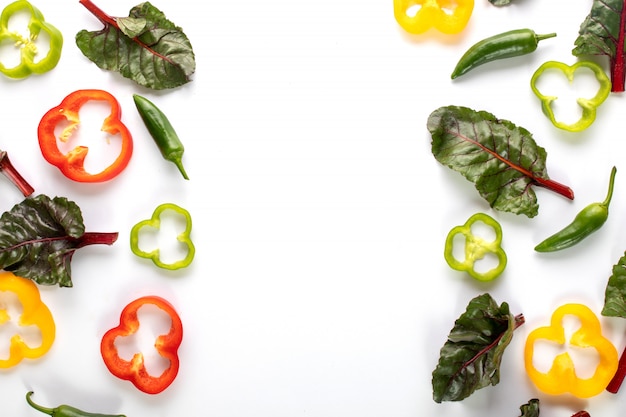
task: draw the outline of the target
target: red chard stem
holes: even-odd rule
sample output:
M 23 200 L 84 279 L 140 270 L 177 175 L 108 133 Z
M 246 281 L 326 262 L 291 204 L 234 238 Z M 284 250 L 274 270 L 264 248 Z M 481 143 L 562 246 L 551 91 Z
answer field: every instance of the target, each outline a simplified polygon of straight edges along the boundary
M 78 241 L 77 248 L 97 244 L 102 244 L 111 245 L 117 240 L 118 236 L 118 232 L 85 232 L 81 237 L 76 240 Z
M 606 388 L 607 391 L 611 393 L 616 394 L 619 390 L 624 379 L 626 375 L 626 346 L 620 358 L 618 365 L 618 369 Z
M 25 197 L 30 196 L 34 191 L 33 187 L 23 178 L 13 165 L 9 159 L 6 151 L 0 150 L 0 171 L 6 176 L 18 187 Z
M 574 193 L 571 188 L 567 186 L 552 180 L 543 178 L 533 177 L 533 181 L 539 185 L 557 193 L 571 200 L 575 199 L 574 198 Z
M 90 0 L 79 0 L 79 3 L 86 7 L 95 17 L 99 19 L 102 23 L 111 25 L 119 29 L 116 20 L 102 10 L 97 6 Z

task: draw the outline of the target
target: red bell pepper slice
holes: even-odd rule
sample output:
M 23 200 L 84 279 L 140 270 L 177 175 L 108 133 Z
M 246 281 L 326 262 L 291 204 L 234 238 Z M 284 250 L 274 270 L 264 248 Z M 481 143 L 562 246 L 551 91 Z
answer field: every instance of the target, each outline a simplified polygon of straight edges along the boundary
M 144 296 L 129 303 L 123 310 L 120 317 L 120 324 L 116 327 L 109 330 L 104 334 L 101 343 L 101 354 L 105 364 L 109 371 L 118 378 L 129 381 L 134 384 L 136 388 L 148 394 L 158 394 L 167 388 L 176 378 L 179 368 L 178 349 L 182 341 L 183 332 L 182 321 L 173 306 L 166 300 L 158 296 Z M 150 375 L 145 366 L 143 353 L 139 352 L 134 354 L 133 358 L 129 361 L 122 359 L 119 355 L 115 342 L 118 337 L 130 336 L 138 331 L 140 324 L 137 314 L 138 310 L 147 303 L 153 305 L 166 312 L 171 319 L 171 326 L 169 332 L 157 337 L 154 345 L 157 351 L 161 356 L 169 361 L 169 367 L 163 371 L 161 375 L 157 376 Z
M 64 98 L 60 104 L 45 113 L 38 126 L 38 134 L 39 144 L 42 154 L 46 161 L 55 166 L 67 177 L 78 182 L 102 182 L 107 181 L 115 177 L 123 171 L 129 163 L 133 149 L 133 143 L 131 134 L 121 120 L 121 109 L 119 103 L 115 97 L 106 91 L 94 89 L 74 91 Z M 121 135 L 121 150 L 114 162 L 99 173 L 90 173 L 85 170 L 84 161 L 88 152 L 88 146 L 77 146 L 67 153 L 63 153 L 59 148 L 58 141 L 66 142 L 80 123 L 79 110 L 87 102 L 92 100 L 105 101 L 111 105 L 111 113 L 105 118 L 101 130 L 112 135 Z M 66 122 L 70 122 L 63 130 L 58 138 L 55 131 L 59 125 Z

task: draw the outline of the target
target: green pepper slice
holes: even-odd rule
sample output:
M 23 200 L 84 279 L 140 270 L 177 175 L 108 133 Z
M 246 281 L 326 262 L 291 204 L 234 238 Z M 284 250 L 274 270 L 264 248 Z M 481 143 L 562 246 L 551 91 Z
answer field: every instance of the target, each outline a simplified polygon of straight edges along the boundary
M 155 209 L 151 218 L 146 220 L 141 221 L 134 225 L 130 233 L 130 244 L 132 252 L 139 257 L 150 259 L 157 266 L 164 269 L 175 270 L 189 266 L 194 258 L 195 252 L 195 247 L 190 237 L 192 226 L 192 221 L 190 213 L 185 209 L 172 203 L 165 203 L 160 205 Z M 177 240 L 187 246 L 187 255 L 181 260 L 171 263 L 165 263 L 160 258 L 160 251 L 158 248 L 148 252 L 142 250 L 139 246 L 139 238 L 140 230 L 145 227 L 150 227 L 156 229 L 160 229 L 161 215 L 165 210 L 171 210 L 185 217 L 185 229 L 177 236 Z
M 533 75 L 530 82 L 531 88 L 535 95 L 540 99 L 543 112 L 555 127 L 572 132 L 578 132 L 587 128 L 595 121 L 596 115 L 596 110 L 608 97 L 611 91 L 611 81 L 601 66 L 591 61 L 580 61 L 570 66 L 564 63 L 556 61 L 547 61 L 538 68 Z M 555 69 L 564 73 L 570 83 L 573 81 L 575 72 L 582 67 L 585 67 L 592 71 L 599 83 L 599 88 L 595 96 L 589 99 L 585 98 L 579 98 L 576 100 L 578 104 L 582 109 L 582 114 L 580 119 L 571 125 L 557 120 L 552 109 L 552 103 L 559 97 L 543 95 L 536 86 L 538 80 L 546 70 Z
M 24 78 L 34 74 L 41 74 L 51 70 L 57 65 L 60 59 L 63 42 L 62 34 L 57 28 L 46 22 L 42 13 L 26 0 L 18 0 L 6 6 L 0 15 L 0 45 L 14 45 L 20 48 L 20 63 L 10 69 L 0 62 L 0 72 L 11 78 L 18 79 Z M 9 21 L 12 16 L 23 11 L 29 12 L 30 16 L 27 27 L 29 32 L 29 37 L 8 29 Z M 49 49 L 45 57 L 37 61 L 38 48 L 35 42 L 42 31 L 49 36 Z
M 444 257 L 449 266 L 453 269 L 466 272 L 472 277 L 480 281 L 490 281 L 498 277 L 505 269 L 507 262 L 507 257 L 505 252 L 501 246 L 502 240 L 502 229 L 500 224 L 492 217 L 484 213 L 476 213 L 469 218 L 463 225 L 457 226 L 450 230 L 446 239 L 444 253 Z M 491 242 L 482 237 L 474 234 L 472 230 L 472 225 L 480 222 L 493 229 L 495 233 L 495 237 Z M 476 263 L 488 254 L 492 254 L 496 256 L 498 260 L 498 264 L 491 269 L 483 272 L 476 270 Z M 454 255 L 455 237 L 460 234 L 465 238 L 464 253 L 464 260 L 457 259 Z

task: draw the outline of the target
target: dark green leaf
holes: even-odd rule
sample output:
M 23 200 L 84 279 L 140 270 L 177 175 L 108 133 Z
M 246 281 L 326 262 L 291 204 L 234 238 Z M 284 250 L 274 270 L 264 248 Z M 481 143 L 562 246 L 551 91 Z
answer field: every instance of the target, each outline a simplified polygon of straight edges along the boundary
M 620 258 L 617 264 L 613 266 L 612 273 L 608 281 L 605 292 L 605 299 L 603 309 L 601 313 L 605 316 L 618 317 L 626 318 L 626 252 L 625 255 Z
M 539 399 L 531 399 L 527 404 L 520 406 L 521 413 L 522 413 L 520 417 L 539 417 L 540 412 L 539 405 L 540 402 Z
M 580 26 L 579 35 L 574 43 L 573 55 L 581 57 L 587 55 L 606 56 L 609 60 L 611 71 L 612 91 L 617 92 L 624 91 L 624 65 L 625 61 L 624 50 L 624 32 L 623 21 L 625 12 L 623 0 L 594 0 L 589 14 Z
M 505 6 L 511 4 L 512 0 L 489 0 L 490 3 L 495 6 Z
M 540 185 L 573 199 L 573 192 L 567 187 L 549 179 L 545 164 L 547 155 L 544 149 L 536 144 L 530 132 L 506 120 L 498 119 L 492 114 L 484 111 L 476 111 L 465 107 L 455 106 L 446 106 L 433 111 L 428 119 L 427 126 L 432 136 L 432 153 L 440 163 L 460 173 L 474 183 L 480 194 L 494 209 L 533 217 L 538 214 L 537 196 L 530 185 Z
M 47 285 L 57 284 L 62 287 L 72 287 L 70 263 L 72 256 L 77 249 L 89 244 L 101 243 L 110 244 L 117 238 L 117 234 L 86 233 L 80 208 L 73 202 L 63 197 L 50 198 L 44 195 L 39 195 L 24 200 L 0 216 L 0 269 L 14 272 L 18 276 L 31 279 L 40 284 Z
M 432 374 L 433 397 L 436 402 L 462 400 L 478 390 L 487 386 L 498 384 L 500 375 L 499 371 L 503 353 L 513 337 L 513 332 L 517 326 L 516 319 L 509 311 L 508 303 L 502 303 L 500 307 L 489 294 L 485 293 L 471 300 L 465 311 L 456 321 L 444 345 L 441 349 L 438 363 Z
M 166 18 L 164 14 L 148 2 L 144 2 L 131 9 L 127 18 L 112 18 L 108 15 L 98 16 L 105 26 L 99 31 L 81 30 L 76 36 L 77 45 L 84 55 L 102 69 L 115 71 L 145 87 L 157 90 L 178 87 L 191 81 L 191 76 L 195 71 L 195 56 L 190 41 L 180 28 Z

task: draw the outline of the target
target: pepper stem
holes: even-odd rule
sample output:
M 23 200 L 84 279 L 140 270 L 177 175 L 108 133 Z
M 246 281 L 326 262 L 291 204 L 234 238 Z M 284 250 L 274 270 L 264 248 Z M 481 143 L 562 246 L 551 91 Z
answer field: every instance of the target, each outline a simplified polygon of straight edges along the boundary
M 184 179 L 189 180 L 189 178 L 185 170 L 181 160 L 182 159 L 178 158 L 172 161 L 178 168 L 181 174 L 183 175 Z
M 614 166 L 611 171 L 608 190 L 607 195 L 605 199 L 600 205 L 607 208 L 611 200 L 613 193 L 614 185 L 614 181 L 616 173 L 616 167 Z
M 554 37 L 556 37 L 556 33 L 551 33 L 547 34 L 541 34 L 535 35 L 536 37 L 536 41 L 538 42 L 542 40 Z
M 27 197 L 33 193 L 34 191 L 33 187 L 24 179 L 12 164 L 8 157 L 7 152 L 0 150 L 0 171 L 6 176 L 18 187 L 25 197 Z
M 55 412 L 55 409 L 41 406 L 32 401 L 31 396 L 33 395 L 33 391 L 29 391 L 26 395 L 26 400 L 29 405 L 33 408 L 43 413 L 53 416 Z

